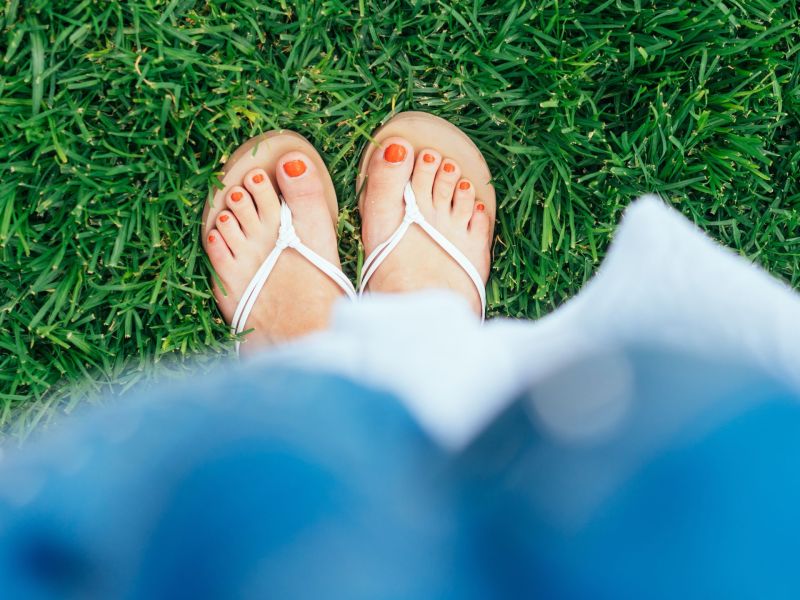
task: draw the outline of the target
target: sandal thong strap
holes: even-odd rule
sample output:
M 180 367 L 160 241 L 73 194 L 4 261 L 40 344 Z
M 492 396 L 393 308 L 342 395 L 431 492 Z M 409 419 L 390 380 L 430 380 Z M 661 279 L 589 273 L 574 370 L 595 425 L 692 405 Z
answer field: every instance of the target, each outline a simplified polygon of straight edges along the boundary
M 281 253 L 288 248 L 292 248 L 336 283 L 352 301 L 358 297 L 351 282 L 342 271 L 330 262 L 312 250 L 301 241 L 294 228 L 292 221 L 292 212 L 281 196 L 280 224 L 278 237 L 275 247 L 268 255 L 251 280 L 237 306 L 231 324 L 231 334 L 237 335 L 244 331 L 246 322 Z M 238 354 L 240 344 L 237 340 L 236 349 Z
M 399 243 L 411 225 L 416 224 L 437 244 L 449 255 L 455 260 L 471 279 L 480 297 L 482 319 L 484 318 L 486 307 L 486 295 L 484 282 L 477 270 L 465 255 L 440 232 L 426 220 L 419 209 L 410 181 L 404 187 L 405 214 L 401 224 L 388 239 L 376 247 L 366 259 L 362 267 L 358 296 L 363 295 L 370 279 L 389 255 Z

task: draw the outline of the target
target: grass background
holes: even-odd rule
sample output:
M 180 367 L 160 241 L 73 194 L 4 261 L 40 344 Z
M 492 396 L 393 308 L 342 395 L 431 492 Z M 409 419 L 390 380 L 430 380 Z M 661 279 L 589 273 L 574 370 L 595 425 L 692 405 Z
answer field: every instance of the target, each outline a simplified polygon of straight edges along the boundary
M 286 1 L 92 0 L 63 2 L 0 0 L 0 369 L 0 430 L 16 439 L 94 393 L 124 388 L 153 374 L 155 365 L 175 374 L 187 368 L 187 359 L 202 351 L 208 368 L 232 347 L 208 291 L 206 265 L 198 241 L 200 215 L 210 182 L 226 157 L 245 139 L 272 128 L 294 128 L 315 142 L 331 169 L 341 202 L 341 247 L 347 272 L 354 276 L 360 253 L 353 184 L 358 153 L 370 132 L 395 110 L 422 109 L 446 117 L 469 133 L 485 154 L 494 174 L 500 203 L 494 266 L 488 294 L 491 314 L 537 319 L 574 295 L 597 268 L 625 206 L 642 191 L 656 191 L 713 236 L 797 287 L 799 282 L 800 38 L 796 0 L 618 0 Z

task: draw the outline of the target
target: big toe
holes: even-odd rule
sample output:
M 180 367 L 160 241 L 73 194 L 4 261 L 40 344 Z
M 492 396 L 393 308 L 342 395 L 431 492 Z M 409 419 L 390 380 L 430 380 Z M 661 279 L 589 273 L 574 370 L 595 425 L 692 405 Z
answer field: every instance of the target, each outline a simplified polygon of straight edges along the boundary
M 324 188 L 323 181 L 312 160 L 302 152 L 293 151 L 286 154 L 279 159 L 276 175 L 278 185 L 284 198 L 291 208 L 296 204 L 302 202 L 324 203 Z
M 276 179 L 284 200 L 291 210 L 295 229 L 302 241 L 331 262 L 338 264 L 336 234 L 330 208 L 326 200 L 323 176 L 309 157 L 300 151 L 292 151 L 279 158 L 276 175 Z
M 367 198 L 373 202 L 379 199 L 394 198 L 398 193 L 401 198 L 404 186 L 410 180 L 414 162 L 414 151 L 412 145 L 402 137 L 390 137 L 383 141 L 378 149 L 372 154 L 367 171 Z
M 362 231 L 367 249 L 373 247 L 376 243 L 389 235 L 402 221 L 404 213 L 403 191 L 412 174 L 414 162 L 414 150 L 412 145 L 402 137 L 393 136 L 385 139 L 371 155 L 367 169 L 366 185 L 361 195 L 360 204 L 363 222 L 370 224 Z

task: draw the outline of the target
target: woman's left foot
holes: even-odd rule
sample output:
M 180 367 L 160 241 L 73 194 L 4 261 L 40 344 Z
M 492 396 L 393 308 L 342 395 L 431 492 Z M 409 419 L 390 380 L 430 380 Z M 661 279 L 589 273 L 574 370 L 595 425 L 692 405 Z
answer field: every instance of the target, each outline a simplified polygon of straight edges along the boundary
M 416 153 L 410 142 L 402 137 L 390 137 L 382 142 L 372 155 L 367 166 L 366 183 L 361 202 L 362 234 L 365 250 L 368 256 L 397 229 L 405 216 L 404 188 L 410 180 L 420 210 L 424 218 L 460 250 L 476 269 L 485 284 L 490 266 L 493 220 L 482 201 L 476 198 L 471 172 L 464 172 L 455 160 L 443 156 L 433 148 L 437 140 L 431 139 L 431 146 Z M 406 292 L 427 289 L 450 289 L 466 299 L 477 315 L 482 315 L 481 302 L 474 283 L 460 265 L 419 228 L 412 227 L 380 266 L 368 284 L 368 290 L 386 293 Z

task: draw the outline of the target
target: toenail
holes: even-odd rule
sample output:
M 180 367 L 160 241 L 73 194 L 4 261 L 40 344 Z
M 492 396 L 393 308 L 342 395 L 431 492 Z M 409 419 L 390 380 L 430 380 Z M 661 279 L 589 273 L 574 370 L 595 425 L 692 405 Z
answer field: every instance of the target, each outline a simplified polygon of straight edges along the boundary
M 286 162 L 283 166 L 285 173 L 291 177 L 298 177 L 305 173 L 306 169 L 306 165 L 303 161 L 298 159 Z
M 454 171 L 455 169 L 454 165 L 450 163 L 446 163 L 443 167 L 443 170 L 448 173 L 450 173 Z
M 230 217 L 226 214 L 223 214 L 219 216 L 219 221 L 223 223 L 227 221 L 229 218 Z
M 231 194 L 231 200 L 235 202 L 237 202 L 241 200 L 243 196 L 243 194 L 242 193 L 237 191 Z
M 208 241 L 209 243 L 213 243 L 215 240 L 216 239 L 214 235 L 209 235 L 208 237 Z
M 476 206 L 476 210 L 479 212 L 484 212 L 485 210 L 485 205 L 482 203 L 478 203 Z
M 391 144 L 384 150 L 384 157 L 386 161 L 393 163 L 397 163 L 401 162 L 405 159 L 407 152 L 406 148 L 399 144 Z
M 461 181 L 458 186 L 460 190 L 468 190 L 470 187 L 470 183 L 467 181 Z
M 259 184 L 263 182 L 264 178 L 265 177 L 261 174 L 257 174 L 252 177 L 252 181 L 257 184 Z
M 432 163 L 435 161 L 435 157 L 432 155 L 428 154 L 424 154 L 423 157 L 423 161 L 426 163 Z

